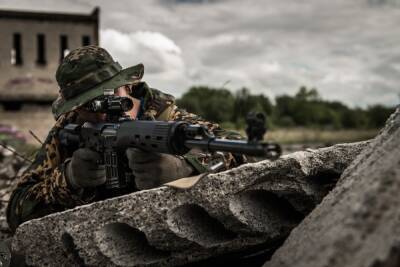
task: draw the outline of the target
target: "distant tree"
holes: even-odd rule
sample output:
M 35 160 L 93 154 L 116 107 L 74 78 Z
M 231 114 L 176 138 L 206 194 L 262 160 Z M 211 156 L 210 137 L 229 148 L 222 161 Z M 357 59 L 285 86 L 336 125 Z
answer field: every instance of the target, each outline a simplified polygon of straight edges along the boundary
M 273 106 L 271 102 L 268 97 L 267 97 L 262 94 L 256 95 L 252 95 L 247 88 L 242 88 L 236 92 L 235 97 L 234 104 L 234 108 L 231 120 L 237 124 L 237 126 L 243 126 L 244 121 L 246 117 L 249 112 L 261 112 L 267 115 L 271 115 L 273 110 Z
M 225 122 L 230 120 L 233 112 L 234 98 L 231 92 L 226 89 L 222 89 L 212 88 L 205 86 L 198 86 L 194 87 L 191 87 L 181 98 L 177 100 L 177 103 L 180 107 L 184 108 L 190 112 L 197 114 L 208 120 L 218 122 Z
M 303 86 L 299 90 L 294 97 L 286 95 L 276 97 L 276 106 L 278 117 L 291 117 L 295 125 L 300 126 L 310 126 L 315 125 L 320 120 L 317 118 L 322 116 L 321 113 L 323 112 L 319 103 L 319 95 L 315 88 L 310 90 Z
M 238 128 L 243 128 L 246 116 L 251 111 L 262 112 L 268 115 L 269 119 L 268 122 L 270 126 L 287 127 L 299 126 L 302 127 L 319 127 L 331 129 L 339 129 L 343 128 L 352 129 L 379 128 L 383 126 L 387 118 L 395 109 L 379 105 L 370 106 L 366 109 L 356 108 L 351 108 L 338 101 L 326 101 L 321 98 L 316 88 L 309 89 L 304 86 L 300 87 L 298 91 L 294 96 L 284 95 L 277 96 L 275 99 L 275 106 L 271 103 L 270 99 L 262 94 L 253 95 L 248 88 L 243 88 L 233 94 L 227 89 L 212 88 L 205 86 L 196 86 L 190 88 L 177 102 L 180 107 L 185 108 L 190 112 L 200 115 L 206 119 L 228 125 L 234 125 Z
M 368 107 L 366 112 L 369 119 L 369 127 L 374 128 L 380 128 L 384 126 L 386 121 L 390 115 L 391 114 L 393 113 L 395 109 L 393 108 L 386 107 L 382 105 L 374 105 Z
M 276 102 L 275 113 L 275 124 L 279 126 L 284 126 L 282 127 L 288 126 L 288 121 L 293 126 L 297 124 L 294 122 L 293 115 L 297 112 L 296 108 L 296 104 L 294 98 L 290 96 L 286 95 L 281 95 L 283 96 L 278 96 L 275 98 Z M 283 118 L 285 118 L 285 122 L 282 121 Z
M 298 92 L 296 93 L 295 98 L 301 101 L 316 101 L 320 99 L 319 93 L 318 93 L 317 89 L 313 88 L 309 90 L 304 86 L 301 86 Z

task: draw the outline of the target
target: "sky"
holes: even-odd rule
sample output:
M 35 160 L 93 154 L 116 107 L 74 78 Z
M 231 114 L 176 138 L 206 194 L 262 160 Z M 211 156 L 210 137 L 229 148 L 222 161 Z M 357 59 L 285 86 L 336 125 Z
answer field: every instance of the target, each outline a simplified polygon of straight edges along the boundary
M 101 7 L 100 45 L 106 48 L 122 66 L 127 67 L 142 62 L 145 66 L 144 80 L 152 86 L 179 97 L 194 85 L 204 85 L 227 88 L 233 92 L 245 86 L 253 93 L 266 95 L 272 98 L 277 95 L 287 94 L 294 95 L 301 86 L 316 87 L 323 99 L 341 101 L 351 106 L 365 107 L 372 104 L 397 105 L 400 101 L 400 0 L 245 0 L 120 0 L 116 1 L 102 0 L 97 1 L 89 0 L 0 0 L 0 8 L 89 13 L 95 5 Z

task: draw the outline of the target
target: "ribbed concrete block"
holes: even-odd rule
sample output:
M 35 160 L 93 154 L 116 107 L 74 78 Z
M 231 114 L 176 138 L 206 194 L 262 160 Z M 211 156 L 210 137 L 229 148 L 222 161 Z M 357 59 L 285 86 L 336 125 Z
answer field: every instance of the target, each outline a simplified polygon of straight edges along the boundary
M 98 266 L 170 266 L 188 263 L 230 252 L 247 249 L 260 244 L 271 244 L 287 236 L 293 227 L 297 225 L 307 213 L 315 207 L 333 186 L 343 171 L 368 143 L 361 143 L 343 144 L 321 149 L 293 153 L 273 162 L 267 161 L 244 165 L 238 168 L 205 177 L 193 187 L 186 190 L 163 187 L 143 191 L 83 206 L 70 210 L 27 222 L 19 227 L 13 240 L 13 251 L 25 255 L 28 265 L 71 266 L 77 265 Z

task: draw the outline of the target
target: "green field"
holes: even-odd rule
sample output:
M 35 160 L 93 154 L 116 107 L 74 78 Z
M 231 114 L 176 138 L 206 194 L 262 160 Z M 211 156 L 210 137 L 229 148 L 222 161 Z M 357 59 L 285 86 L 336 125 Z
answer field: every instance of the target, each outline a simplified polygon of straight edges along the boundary
M 333 144 L 340 143 L 353 142 L 365 140 L 370 139 L 374 137 L 378 134 L 379 130 L 376 129 L 372 130 L 371 129 L 367 130 L 322 130 L 299 128 L 293 128 L 291 129 L 279 129 L 271 131 L 267 134 L 266 138 L 274 140 L 283 144 L 305 144 L 314 143 Z
M 333 144 L 351 142 L 355 142 L 369 139 L 373 138 L 377 135 L 379 131 L 378 129 L 359 130 L 327 130 L 304 128 L 283 128 L 279 129 L 275 129 L 268 132 L 265 137 L 266 140 L 273 140 L 282 144 Z M 244 135 L 244 130 L 239 131 Z

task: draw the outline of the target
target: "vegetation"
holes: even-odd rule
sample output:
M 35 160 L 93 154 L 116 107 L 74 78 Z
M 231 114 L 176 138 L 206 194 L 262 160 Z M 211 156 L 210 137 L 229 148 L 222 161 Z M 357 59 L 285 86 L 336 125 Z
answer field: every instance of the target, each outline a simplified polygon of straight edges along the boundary
M 259 111 L 267 114 L 269 127 L 273 129 L 290 128 L 301 128 L 325 130 L 373 130 L 382 127 L 390 114 L 394 111 L 394 107 L 386 107 L 382 105 L 375 105 L 364 108 L 351 108 L 344 104 L 338 101 L 331 101 L 323 100 L 315 88 L 309 89 L 302 86 L 294 96 L 286 95 L 280 95 L 275 98 L 275 104 L 266 96 L 262 94 L 252 95 L 247 88 L 241 89 L 234 94 L 225 89 L 212 88 L 205 86 L 192 87 L 181 98 L 177 100 L 178 105 L 209 120 L 221 123 L 226 128 L 244 129 L 246 114 L 251 111 Z

